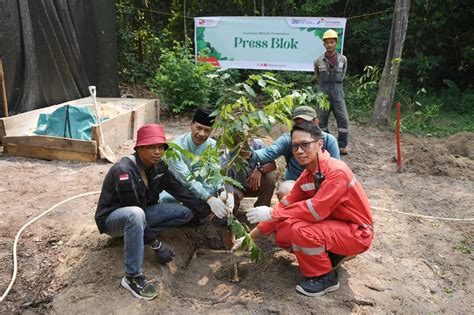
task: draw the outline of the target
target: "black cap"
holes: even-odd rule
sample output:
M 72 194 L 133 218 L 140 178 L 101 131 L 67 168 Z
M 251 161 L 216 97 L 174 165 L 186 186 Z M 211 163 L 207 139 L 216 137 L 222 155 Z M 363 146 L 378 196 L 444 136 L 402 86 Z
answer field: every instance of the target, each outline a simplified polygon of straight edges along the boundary
M 210 114 L 210 112 L 204 109 L 198 109 L 195 114 L 193 118 L 193 122 L 196 122 L 203 125 L 212 127 L 213 124 L 215 120 L 215 117 L 213 116 L 209 116 Z

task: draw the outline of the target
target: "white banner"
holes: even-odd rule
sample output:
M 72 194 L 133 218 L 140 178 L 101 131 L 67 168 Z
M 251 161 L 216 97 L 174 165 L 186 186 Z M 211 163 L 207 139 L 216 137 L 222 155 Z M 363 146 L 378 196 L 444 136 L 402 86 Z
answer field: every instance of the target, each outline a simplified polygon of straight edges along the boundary
M 313 60 L 325 52 L 322 39 L 323 34 L 327 29 L 332 29 L 338 32 L 339 40 L 336 50 L 342 54 L 346 22 L 346 18 L 294 17 L 197 17 L 195 21 L 195 49 L 198 62 L 208 62 L 216 66 L 227 68 L 307 71 L 313 71 Z

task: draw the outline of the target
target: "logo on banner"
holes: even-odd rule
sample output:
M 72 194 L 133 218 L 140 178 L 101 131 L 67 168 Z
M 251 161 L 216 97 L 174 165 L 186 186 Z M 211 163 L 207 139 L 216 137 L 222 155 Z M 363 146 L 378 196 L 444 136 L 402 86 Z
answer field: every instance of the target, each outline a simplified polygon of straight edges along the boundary
M 326 27 L 342 27 L 343 24 L 341 19 L 316 18 L 287 18 L 288 23 L 290 27 L 306 27 L 315 26 L 323 28 Z
M 197 26 L 202 27 L 214 27 L 218 25 L 219 23 L 219 18 L 196 18 L 196 22 Z
M 305 26 L 319 24 L 313 20 L 315 19 L 296 18 L 291 18 L 289 22 L 290 26 L 294 26 L 301 27 Z
M 341 25 L 341 21 L 339 20 L 323 20 L 322 22 L 324 26 L 329 27 L 340 27 Z

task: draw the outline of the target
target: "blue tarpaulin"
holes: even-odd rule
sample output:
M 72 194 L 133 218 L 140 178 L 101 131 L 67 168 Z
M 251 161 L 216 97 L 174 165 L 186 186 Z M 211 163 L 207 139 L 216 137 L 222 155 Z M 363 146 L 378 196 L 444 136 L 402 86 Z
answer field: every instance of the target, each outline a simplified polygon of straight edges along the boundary
M 52 114 L 40 114 L 37 125 L 37 129 L 34 133 L 40 135 L 44 135 L 68 138 L 83 140 L 92 140 L 91 131 L 92 131 L 91 126 L 97 124 L 96 117 L 90 108 L 70 105 L 66 105 L 56 109 Z

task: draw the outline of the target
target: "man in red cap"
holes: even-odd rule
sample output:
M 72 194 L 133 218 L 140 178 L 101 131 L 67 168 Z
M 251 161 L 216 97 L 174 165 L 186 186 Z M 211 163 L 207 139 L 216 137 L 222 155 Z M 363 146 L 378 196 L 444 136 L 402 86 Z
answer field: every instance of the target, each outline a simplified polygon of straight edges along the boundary
M 111 167 L 105 178 L 95 216 L 96 222 L 100 232 L 115 236 L 124 236 L 125 266 L 125 275 L 121 282 L 122 286 L 131 292 L 135 297 L 148 300 L 153 298 L 157 295 L 156 290 L 142 273 L 142 267 L 144 252 L 144 244 L 151 244 L 159 263 L 165 264 L 173 260 L 174 253 L 158 240 L 157 236 L 166 229 L 182 225 L 194 218 L 198 222 L 203 221 L 210 212 L 207 204 L 194 197 L 190 191 L 175 178 L 161 158 L 168 146 L 166 140 L 164 127 L 156 124 L 147 124 L 138 130 L 134 154 L 124 157 Z M 182 204 L 172 203 L 159 203 L 159 195 L 165 189 Z

